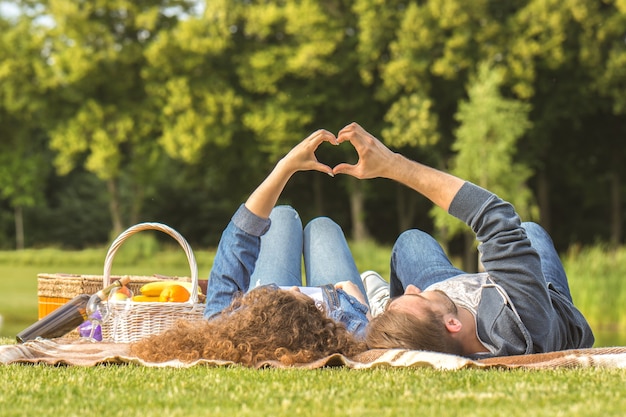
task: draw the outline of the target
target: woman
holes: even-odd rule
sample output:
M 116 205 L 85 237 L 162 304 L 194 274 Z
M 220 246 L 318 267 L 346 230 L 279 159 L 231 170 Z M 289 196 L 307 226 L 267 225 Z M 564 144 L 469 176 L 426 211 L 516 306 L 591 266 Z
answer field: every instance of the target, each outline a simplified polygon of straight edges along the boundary
M 155 361 L 178 359 L 189 361 L 201 358 L 229 360 L 251 366 L 266 360 L 277 360 L 285 364 L 305 363 L 336 353 L 352 356 L 366 349 L 363 340 L 369 315 L 363 284 L 340 227 L 327 218 L 316 218 L 304 228 L 296 211 L 286 206 L 274 207 L 290 177 L 298 171 L 316 170 L 333 176 L 331 168 L 317 161 L 315 151 L 323 141 L 338 145 L 335 135 L 325 130 L 318 130 L 296 146 L 278 162 L 272 171 L 233 216 L 220 241 L 207 287 L 206 324 L 183 323 L 164 333 L 133 344 L 130 351 L 145 359 Z M 303 254 L 307 287 L 302 287 L 301 263 Z

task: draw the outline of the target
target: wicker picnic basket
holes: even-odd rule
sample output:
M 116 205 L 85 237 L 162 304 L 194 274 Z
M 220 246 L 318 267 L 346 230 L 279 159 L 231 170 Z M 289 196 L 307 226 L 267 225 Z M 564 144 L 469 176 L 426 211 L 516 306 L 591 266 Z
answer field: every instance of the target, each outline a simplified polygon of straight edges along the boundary
M 166 225 L 159 223 L 140 223 L 129 228 L 117 237 L 108 250 L 105 260 L 102 283 L 105 288 L 110 284 L 113 259 L 120 246 L 131 236 L 141 231 L 150 230 L 155 230 L 163 232 L 175 239 L 183 249 L 186 255 L 190 266 L 192 287 L 189 300 L 185 302 L 137 302 L 129 300 L 124 302 L 108 302 L 109 316 L 102 324 L 102 331 L 103 341 L 126 343 L 137 341 L 151 335 L 160 333 L 172 327 L 178 320 L 199 321 L 203 319 L 204 304 L 199 302 L 198 289 L 198 269 L 194 255 L 187 241 L 177 231 Z
M 91 295 L 102 289 L 103 279 L 103 275 L 76 274 L 60 273 L 40 273 L 37 275 L 38 283 L 38 319 L 41 319 L 53 311 L 62 306 L 78 295 L 85 294 Z M 128 286 L 135 294 L 139 293 L 141 287 L 145 284 L 160 280 L 191 282 L 190 277 L 175 277 L 160 275 L 145 276 L 129 275 L 123 275 L 130 277 L 130 282 Z M 122 275 L 113 275 L 109 278 L 111 282 L 121 279 Z

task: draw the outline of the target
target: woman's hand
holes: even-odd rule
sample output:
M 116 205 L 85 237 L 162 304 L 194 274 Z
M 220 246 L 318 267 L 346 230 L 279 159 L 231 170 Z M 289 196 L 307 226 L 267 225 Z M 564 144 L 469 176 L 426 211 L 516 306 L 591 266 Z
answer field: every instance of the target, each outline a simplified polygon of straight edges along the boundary
M 326 173 L 329 175 L 334 176 L 332 168 L 318 161 L 315 152 L 321 143 L 326 141 L 334 145 L 338 145 L 335 135 L 325 129 L 320 129 L 311 134 L 292 149 L 279 163 L 283 165 L 284 169 L 288 172 L 294 173 L 298 171 L 307 171 L 314 170 Z
M 249 197 L 245 204 L 250 211 L 260 217 L 268 218 L 279 197 L 288 181 L 294 173 L 299 171 L 314 170 L 327 173 L 332 176 L 334 171 L 326 165 L 319 162 L 315 156 L 315 152 L 321 143 L 326 141 L 336 145 L 338 143 L 336 137 L 328 131 L 321 129 L 310 135 L 296 146 L 278 162 L 272 171 L 268 176 Z

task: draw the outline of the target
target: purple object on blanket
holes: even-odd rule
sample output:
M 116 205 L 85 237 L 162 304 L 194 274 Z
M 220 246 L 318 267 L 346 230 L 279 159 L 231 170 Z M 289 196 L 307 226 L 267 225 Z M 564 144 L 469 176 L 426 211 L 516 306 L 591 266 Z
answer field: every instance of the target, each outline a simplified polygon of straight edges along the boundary
M 92 321 L 88 320 L 81 324 L 78 328 L 79 335 L 86 338 L 90 337 L 93 325 Z M 93 336 L 93 340 L 94 339 L 98 341 L 102 341 L 102 332 L 100 324 L 96 324 Z M 100 313 L 96 311 L 94 314 L 94 318 L 97 320 L 101 319 Z

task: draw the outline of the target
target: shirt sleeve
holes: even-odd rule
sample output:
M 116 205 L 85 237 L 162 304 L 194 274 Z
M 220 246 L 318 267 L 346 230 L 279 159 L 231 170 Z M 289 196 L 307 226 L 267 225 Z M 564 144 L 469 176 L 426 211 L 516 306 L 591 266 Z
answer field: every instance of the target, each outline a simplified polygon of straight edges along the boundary
M 260 245 L 260 237 L 270 228 L 270 220 L 256 216 L 242 204 L 234 215 L 222 234 L 209 277 L 204 317 L 209 319 L 217 314 L 230 305 L 236 294 L 247 291 L 252 273 L 259 255 Z
M 364 340 L 365 338 L 368 321 L 366 314 L 368 310 L 368 307 L 359 302 L 356 298 L 348 294 L 344 291 L 337 288 L 340 304 L 339 308 L 332 310 L 328 315 L 334 320 L 343 323 L 349 332 L 353 334 L 358 340 Z
M 543 277 L 540 258 L 528 239 L 525 231 L 521 226 L 521 220 L 511 204 L 499 198 L 492 193 L 469 182 L 464 184 L 452 201 L 449 212 L 470 226 L 477 236 L 482 262 L 486 271 L 494 281 L 505 289 L 534 342 L 547 340 L 550 332 L 554 331 L 556 312 L 552 306 L 547 286 Z

